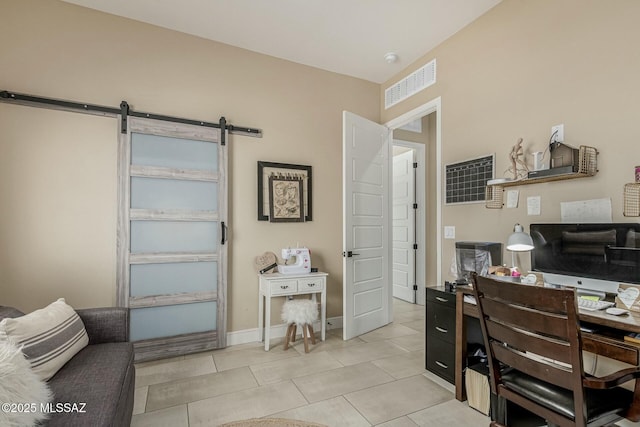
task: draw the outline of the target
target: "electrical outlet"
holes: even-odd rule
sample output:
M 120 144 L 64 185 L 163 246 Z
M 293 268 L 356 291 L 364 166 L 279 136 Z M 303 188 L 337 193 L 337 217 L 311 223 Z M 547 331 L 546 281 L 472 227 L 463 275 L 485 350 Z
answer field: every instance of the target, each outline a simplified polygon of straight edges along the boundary
M 558 125 L 552 126 L 551 131 L 551 136 L 552 134 L 551 141 L 552 143 L 557 142 L 563 142 L 564 140 L 564 127 L 563 123 Z

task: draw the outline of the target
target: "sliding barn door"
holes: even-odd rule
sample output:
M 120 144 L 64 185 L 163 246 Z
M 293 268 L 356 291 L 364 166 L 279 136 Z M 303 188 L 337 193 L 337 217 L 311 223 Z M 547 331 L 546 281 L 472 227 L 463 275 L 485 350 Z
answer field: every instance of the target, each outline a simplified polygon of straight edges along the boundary
M 119 172 L 118 259 L 118 305 L 130 307 L 130 338 L 136 350 L 136 361 L 147 360 L 224 347 L 226 343 L 226 268 L 227 162 L 226 147 L 220 143 L 220 129 L 146 119 L 129 118 L 127 134 L 121 134 L 119 145 Z

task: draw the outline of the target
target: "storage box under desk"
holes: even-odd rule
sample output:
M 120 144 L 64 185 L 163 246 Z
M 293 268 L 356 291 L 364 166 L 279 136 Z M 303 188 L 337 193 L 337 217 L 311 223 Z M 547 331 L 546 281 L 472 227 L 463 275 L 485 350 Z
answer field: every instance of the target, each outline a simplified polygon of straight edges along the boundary
M 472 376 L 477 383 L 471 387 L 467 384 L 469 406 L 477 410 L 485 415 L 489 415 L 492 421 L 496 421 L 501 424 L 513 427 L 546 427 L 547 423 L 544 419 L 538 416 L 510 401 L 498 396 L 491 392 L 489 382 L 489 369 L 486 364 L 482 363 L 467 367 L 466 376 Z M 476 407 L 478 403 L 483 403 L 482 407 Z M 488 408 L 484 405 L 489 404 Z M 474 390 L 470 390 L 473 386 Z

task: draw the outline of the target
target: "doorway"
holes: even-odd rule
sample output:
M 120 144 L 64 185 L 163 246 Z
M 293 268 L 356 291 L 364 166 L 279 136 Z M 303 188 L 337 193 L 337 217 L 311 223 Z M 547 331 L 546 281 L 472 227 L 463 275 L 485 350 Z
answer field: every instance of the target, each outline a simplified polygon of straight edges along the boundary
M 427 208 L 425 192 L 425 149 L 428 142 L 428 127 L 422 125 L 423 117 L 413 122 L 415 125 L 408 130 L 404 127 L 395 131 L 392 149 L 392 228 L 392 266 L 393 298 L 397 298 L 410 303 L 424 305 L 424 289 L 426 268 L 425 257 L 426 242 L 425 215 Z M 404 136 L 403 132 L 411 132 L 416 139 L 422 139 L 421 143 L 397 139 L 396 135 Z
M 424 149 L 423 176 L 417 179 L 424 184 L 424 225 L 420 234 L 424 239 L 424 252 L 418 255 L 418 265 L 422 265 L 425 269 L 423 282 L 418 282 L 418 290 L 417 301 L 424 305 L 425 293 L 425 286 L 442 283 L 442 151 L 442 144 L 441 131 L 442 127 L 441 98 L 438 97 L 385 123 L 385 126 L 392 130 L 394 139 L 413 140 L 401 129 L 408 124 L 417 120 L 421 120 L 428 135 L 428 143 L 418 142 Z

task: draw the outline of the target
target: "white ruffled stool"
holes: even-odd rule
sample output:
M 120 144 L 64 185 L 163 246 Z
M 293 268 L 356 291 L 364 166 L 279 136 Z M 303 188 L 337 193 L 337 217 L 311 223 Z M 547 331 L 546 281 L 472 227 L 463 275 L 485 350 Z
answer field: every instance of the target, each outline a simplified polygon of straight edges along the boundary
M 285 338 L 284 350 L 288 350 L 289 342 L 295 342 L 296 328 L 297 325 L 301 326 L 304 342 L 305 352 L 309 353 L 308 336 L 310 336 L 312 344 L 316 344 L 312 323 L 318 320 L 318 309 L 315 301 L 307 299 L 299 299 L 297 300 L 287 300 L 282 307 L 282 318 L 288 325 Z

